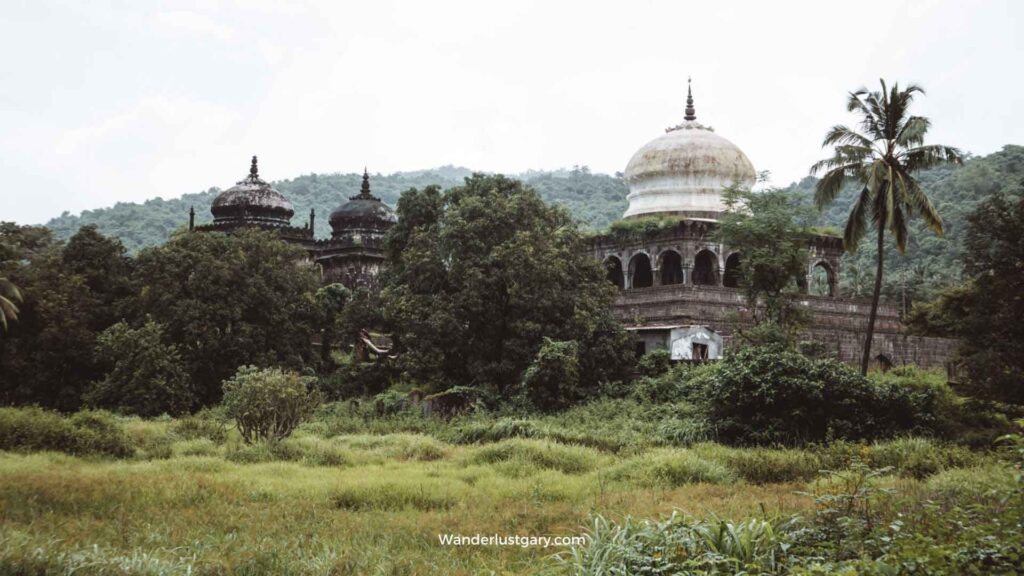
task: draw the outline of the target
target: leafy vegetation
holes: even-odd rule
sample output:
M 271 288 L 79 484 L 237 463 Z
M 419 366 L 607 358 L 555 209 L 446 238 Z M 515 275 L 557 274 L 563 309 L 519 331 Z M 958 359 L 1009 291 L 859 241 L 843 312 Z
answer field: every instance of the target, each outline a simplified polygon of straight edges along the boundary
M 975 396 L 1024 404 L 1024 334 L 1020 319 L 1024 312 L 1020 295 L 1024 292 L 1024 242 L 1020 232 L 1024 224 L 1024 195 L 1013 202 L 1000 192 L 981 203 L 969 216 L 965 242 L 968 248 L 964 255 L 964 265 L 968 280 L 964 285 L 947 289 L 932 303 L 915 305 L 909 320 L 910 325 L 921 333 L 961 339 L 960 356 L 965 366 L 966 386 Z
M 807 264 L 807 246 L 810 239 L 810 223 L 814 220 L 811 211 L 795 202 L 791 194 L 777 190 L 769 190 L 756 193 L 746 190 L 733 188 L 724 192 L 723 199 L 727 209 L 715 231 L 716 238 L 740 254 L 736 276 L 725 281 L 742 289 L 755 325 L 767 325 L 776 327 L 791 340 L 798 328 L 806 325 L 806 319 L 795 302 L 800 294 L 798 283 L 803 282 Z M 764 333 L 766 327 L 762 326 L 760 332 Z
M 296 427 L 315 410 L 321 400 L 319 392 L 307 390 L 311 379 L 277 369 L 259 369 L 253 366 L 242 366 L 231 379 L 224 381 L 224 410 L 226 416 L 233 419 L 244 441 L 249 444 L 259 441 L 276 441 L 289 436 Z

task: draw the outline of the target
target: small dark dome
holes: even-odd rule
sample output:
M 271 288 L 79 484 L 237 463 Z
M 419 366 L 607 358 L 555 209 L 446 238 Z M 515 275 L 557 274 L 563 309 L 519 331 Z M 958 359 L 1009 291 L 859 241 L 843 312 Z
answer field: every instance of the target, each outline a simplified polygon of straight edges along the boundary
M 334 237 L 345 235 L 354 232 L 384 232 L 398 220 L 393 210 L 379 199 L 370 193 L 368 173 L 364 172 L 360 194 L 353 197 L 330 213 L 329 221 Z
M 253 156 L 249 175 L 234 186 L 220 193 L 213 202 L 211 209 L 215 223 L 236 222 L 246 222 L 288 226 L 294 211 L 291 203 L 268 183 L 259 178 L 257 166 L 257 157 Z

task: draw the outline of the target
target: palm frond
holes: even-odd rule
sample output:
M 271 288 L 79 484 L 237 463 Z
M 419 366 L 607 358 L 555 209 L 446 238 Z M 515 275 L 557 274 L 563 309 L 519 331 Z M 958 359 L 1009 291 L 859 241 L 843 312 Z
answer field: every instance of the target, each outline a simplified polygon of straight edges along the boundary
M 846 225 L 844 229 L 844 249 L 851 253 L 855 252 L 858 244 L 865 234 L 866 230 L 866 220 L 867 206 L 872 202 L 872 194 L 866 185 L 861 191 L 853 205 L 847 219 Z
M 927 118 L 916 116 L 910 116 L 903 124 L 896 137 L 896 143 L 900 146 L 905 148 L 920 145 L 923 141 L 924 137 L 929 129 L 931 124 Z
M 907 171 L 911 173 L 943 164 L 962 164 L 963 154 L 958 148 L 938 144 L 917 146 L 906 150 L 901 154 L 902 159 Z
M 869 138 L 843 125 L 836 125 L 831 128 L 827 134 L 823 142 L 823 147 L 837 144 L 844 145 L 857 145 L 870 149 L 873 143 Z

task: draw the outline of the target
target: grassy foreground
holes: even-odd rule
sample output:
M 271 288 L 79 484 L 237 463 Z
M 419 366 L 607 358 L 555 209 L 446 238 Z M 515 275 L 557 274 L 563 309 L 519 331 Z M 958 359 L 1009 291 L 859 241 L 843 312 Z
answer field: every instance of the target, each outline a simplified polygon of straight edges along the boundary
M 582 535 L 598 516 L 621 522 L 625 517 L 660 518 L 674 512 L 698 518 L 744 519 L 815 515 L 822 503 L 814 494 L 829 477 L 822 469 L 842 469 L 861 459 L 889 467 L 876 483 L 906 496 L 888 503 L 892 515 L 916 502 L 976 501 L 978 506 L 1000 506 L 984 495 L 1013 484 L 1010 470 L 992 456 L 908 438 L 869 446 L 844 445 L 804 450 L 737 449 L 701 442 L 686 447 L 636 446 L 613 450 L 533 438 L 507 438 L 462 444 L 411 432 L 331 434 L 323 423 L 307 425 L 288 440 L 274 446 L 245 447 L 233 431 L 225 435 L 168 419 L 151 421 L 133 419 L 121 422 L 136 451 L 132 457 L 118 459 L 51 452 L 0 451 L 0 574 L 369 574 L 594 573 L 570 562 L 574 551 L 564 547 L 442 546 L 438 534 L 562 536 Z

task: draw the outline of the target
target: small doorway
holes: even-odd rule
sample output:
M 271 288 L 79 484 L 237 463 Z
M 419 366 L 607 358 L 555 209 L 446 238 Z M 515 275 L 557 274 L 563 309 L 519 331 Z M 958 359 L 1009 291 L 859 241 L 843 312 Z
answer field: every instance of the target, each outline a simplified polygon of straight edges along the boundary
M 706 344 L 696 343 L 692 343 L 691 358 L 695 360 L 707 360 L 709 352 L 709 346 Z

